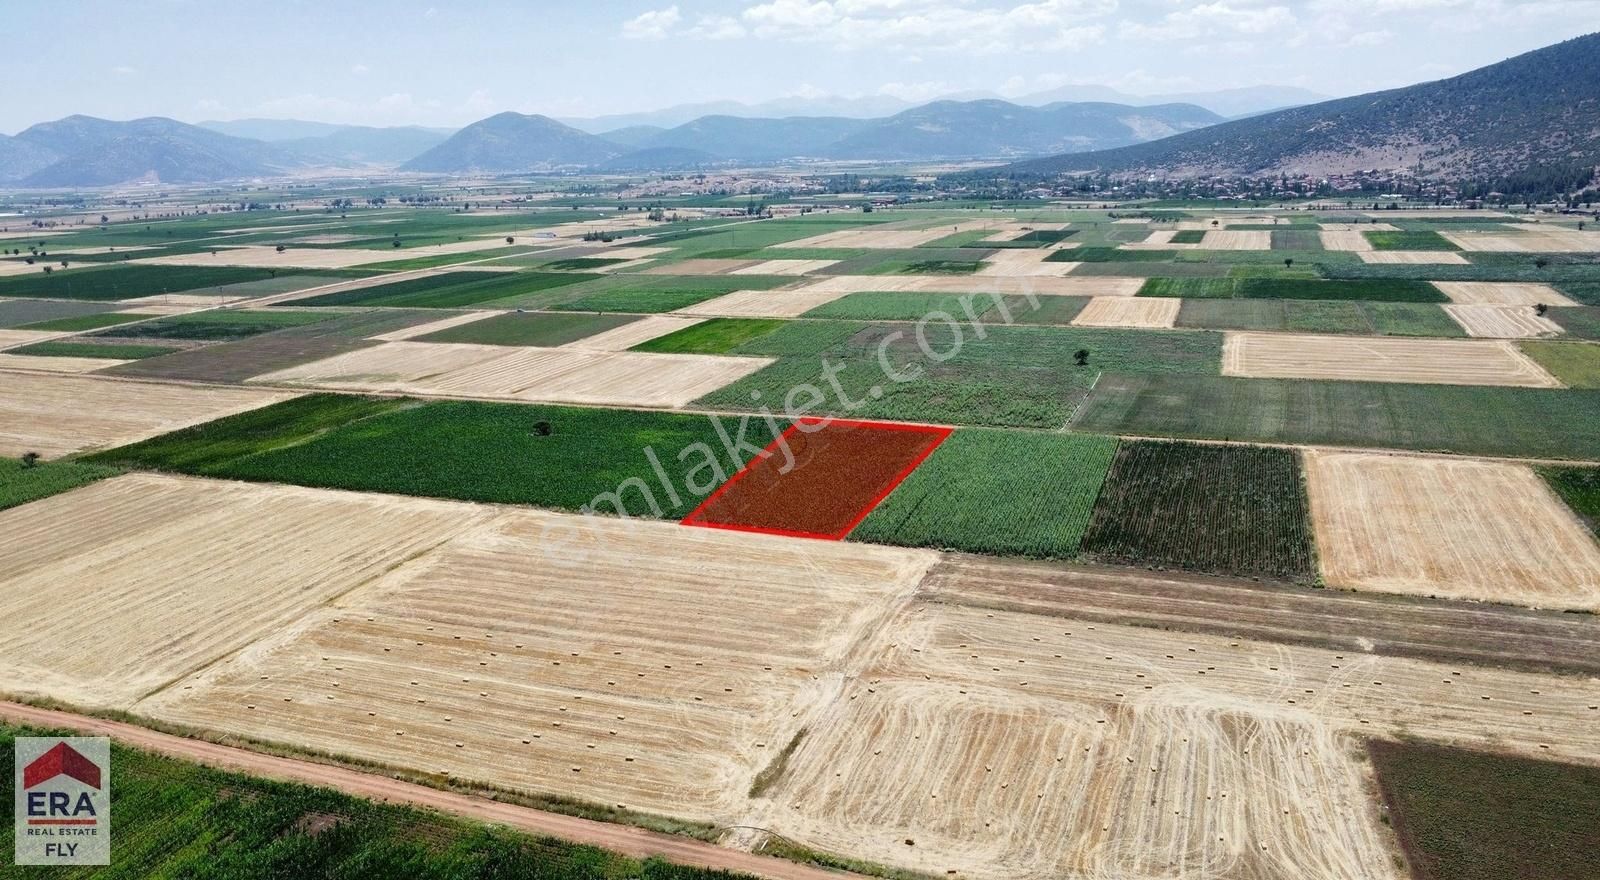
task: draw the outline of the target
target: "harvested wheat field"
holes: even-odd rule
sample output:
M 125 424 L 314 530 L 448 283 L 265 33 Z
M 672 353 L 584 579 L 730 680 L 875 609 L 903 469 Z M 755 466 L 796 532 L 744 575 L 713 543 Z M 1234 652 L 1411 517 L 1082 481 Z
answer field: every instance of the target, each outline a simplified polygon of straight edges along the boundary
M 228 660 L 183 680 L 137 705 L 136 711 L 158 718 L 534 792 L 549 792 L 688 818 L 738 821 L 755 774 L 773 759 L 810 713 L 841 690 L 852 646 L 912 590 L 936 554 L 847 544 L 829 544 L 684 528 L 672 524 L 506 510 Z M 450 504 L 471 518 L 480 508 Z
M 724 275 L 758 263 L 760 261 L 745 259 L 727 259 L 697 258 L 668 263 L 647 269 L 640 274 L 653 275 Z
M 280 254 L 273 245 L 220 247 L 214 252 L 208 251 L 196 253 L 176 254 L 138 259 L 130 263 L 147 265 L 226 266 L 274 268 L 348 268 L 365 264 L 416 256 L 421 249 L 387 251 L 345 248 L 288 248 Z
M 1318 234 L 1325 251 L 1335 251 L 1367 253 L 1375 252 L 1374 248 L 1369 240 L 1364 236 L 1363 231 L 1356 229 L 1347 229 L 1333 230 L 1325 228 Z
M 642 343 L 702 323 L 703 319 L 678 317 L 670 315 L 651 315 L 610 330 L 565 344 L 564 348 L 583 349 L 595 351 L 624 351 Z
M 1002 249 L 984 259 L 976 275 L 984 277 L 1061 276 L 1073 271 L 1077 264 L 1068 262 L 1049 262 L 1045 260 L 1053 251 L 1041 249 Z
M 1441 232 L 1444 237 L 1462 249 L 1468 251 L 1527 253 L 1600 253 L 1600 232 L 1553 228 L 1548 229 L 1522 228 L 1514 231 L 1498 232 Z
M 60 337 L 66 335 L 64 332 L 50 331 L 36 331 L 9 329 L 0 329 L 0 350 L 24 346 Z
M 718 316 L 741 317 L 794 317 L 849 294 L 848 290 L 825 290 L 813 285 L 799 290 L 757 291 L 739 291 L 694 304 L 678 310 L 675 314 L 708 317 Z
M 1222 364 L 1222 375 L 1258 378 L 1290 378 L 1362 381 L 1534 387 L 1560 387 L 1559 381 L 1507 341 L 1375 337 L 1349 337 L 1278 333 L 1230 332 L 1225 334 Z
M 809 729 L 759 823 L 808 845 L 941 875 L 954 870 L 973 878 L 1060 877 L 1271 878 L 1275 880 L 1338 880 L 1400 877 L 1377 814 L 1357 736 L 1409 733 L 1443 741 L 1595 763 L 1600 747 L 1600 682 L 1448 665 L 944 604 L 912 605 L 881 633 L 862 673 Z
M 1341 232 L 1352 231 L 1376 231 L 1391 232 L 1402 231 L 1397 227 L 1388 223 L 1371 223 L 1367 224 L 1335 223 L 1324 222 L 1318 224 L 1320 230 Z
M 1172 328 L 1182 305 L 1182 300 L 1171 298 L 1095 297 L 1088 302 L 1071 323 L 1076 326 L 1154 328 Z
M 575 347 L 554 349 L 447 343 L 393 342 L 254 377 L 252 383 L 309 388 L 561 403 L 679 407 L 763 368 L 773 359 L 723 356 L 599 351 Z
M 1271 250 L 1271 232 L 1263 230 L 1247 230 L 1245 231 L 1207 231 L 1199 247 L 1204 250 Z
M 831 259 L 815 260 L 802 260 L 774 259 L 731 270 L 728 274 L 739 275 L 802 276 L 835 264 L 840 261 Z
M 491 310 L 465 312 L 441 319 L 373 336 L 368 338 L 376 340 L 393 342 L 404 341 L 463 325 L 475 322 L 506 313 L 505 311 Z
M 29 373 L 6 373 L 0 383 L 0 456 L 15 458 L 30 450 L 52 457 L 88 450 L 126 444 L 178 429 L 297 397 L 296 393 L 257 389 L 168 385 L 90 377 Z
M 1388 264 L 1421 265 L 1431 264 L 1446 265 L 1469 265 L 1470 261 L 1456 251 L 1404 251 L 1392 250 L 1378 251 L 1358 251 L 1358 256 L 1363 262 L 1371 264 Z
M 87 373 L 131 362 L 127 360 L 100 358 L 90 358 L 71 356 L 43 356 L 10 354 L 0 353 L 0 371 L 18 370 L 57 373 Z
M 1568 609 L 1600 610 L 1600 544 L 1528 466 L 1509 463 L 1373 453 L 1307 451 L 1306 466 L 1311 506 L 1324 579 L 1333 586 Z
M 10 623 L 0 635 L 0 689 L 107 708 L 124 708 L 144 695 L 265 636 L 292 631 L 295 619 L 485 518 L 486 512 L 433 501 L 137 474 L 120 477 L 0 513 L 0 527 L 9 538 L 0 548 L 0 616 Z
M 1555 336 L 1565 332 L 1561 326 L 1548 318 L 1538 314 L 1532 306 L 1487 305 L 1483 304 L 1447 304 L 1442 307 L 1470 336 L 1484 338 L 1533 338 Z
M 1435 281 L 1430 283 L 1457 304 L 1476 305 L 1533 306 L 1540 304 L 1555 307 L 1568 307 L 1580 305 L 1546 284 L 1529 283 L 1475 282 L 1455 282 Z
M 930 229 L 854 228 L 831 232 L 803 239 L 772 245 L 771 249 L 859 248 L 864 249 L 910 249 L 961 231 L 985 229 L 982 223 L 969 222 L 935 227 Z

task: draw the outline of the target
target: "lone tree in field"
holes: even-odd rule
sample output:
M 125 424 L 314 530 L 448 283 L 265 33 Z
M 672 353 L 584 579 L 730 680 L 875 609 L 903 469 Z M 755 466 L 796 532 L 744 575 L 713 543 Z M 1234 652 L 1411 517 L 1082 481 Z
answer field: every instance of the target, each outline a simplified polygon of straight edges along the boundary
M 1541 302 L 1535 305 L 1536 314 L 1540 316 L 1544 316 L 1550 307 L 1545 303 Z
M 1285 258 L 1284 265 L 1288 268 L 1292 268 L 1294 262 L 1294 258 Z
M 275 251 L 280 254 L 286 252 L 286 246 L 280 244 L 276 246 Z
M 24 468 L 31 468 L 37 465 L 41 457 L 40 453 L 33 451 L 27 451 L 21 457 L 21 463 Z
M 508 245 L 514 244 L 515 240 L 513 236 L 508 236 L 504 239 Z
M 1076 366 L 1087 366 L 1091 352 L 1087 349 L 1078 349 L 1073 355 Z
M 1211 221 L 1211 225 L 1214 227 L 1218 227 L 1219 225 L 1219 221 L 1215 219 Z
M 1535 259 L 1534 264 L 1537 268 L 1542 269 L 1549 265 L 1549 260 L 1542 256 Z

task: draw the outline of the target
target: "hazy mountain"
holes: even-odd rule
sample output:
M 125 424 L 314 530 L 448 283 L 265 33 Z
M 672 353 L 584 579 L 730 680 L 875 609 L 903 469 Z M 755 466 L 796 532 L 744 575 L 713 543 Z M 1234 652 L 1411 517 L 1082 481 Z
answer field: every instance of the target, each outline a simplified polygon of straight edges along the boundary
M 628 147 L 643 148 L 656 138 L 669 130 L 660 126 L 642 125 L 636 125 L 597 133 L 605 140 Z
M 438 173 L 531 171 L 560 166 L 588 166 L 600 164 L 628 152 L 625 148 L 543 116 L 505 112 L 481 120 L 462 129 L 443 142 L 402 165 L 400 170 Z
M 741 161 L 764 162 L 797 157 L 818 157 L 829 155 L 829 150 L 842 139 L 873 124 L 873 121 L 833 117 L 796 117 L 776 119 L 757 119 L 726 116 L 707 116 L 667 131 L 645 142 L 647 147 L 676 147 L 702 151 L 712 155 Z
M 660 110 L 586 118 L 562 118 L 562 122 L 587 132 L 601 134 L 618 129 L 640 126 L 651 126 L 668 130 L 707 116 L 727 116 L 744 118 L 839 117 L 861 119 L 876 118 L 891 115 L 912 107 L 912 103 L 886 96 L 872 96 L 852 98 L 823 96 L 810 98 L 791 97 L 750 104 L 733 101 L 720 101 L 677 105 Z
M 676 171 L 706 168 L 727 161 L 704 151 L 678 147 L 655 147 L 628 153 L 599 166 L 598 170 L 612 172 Z
M 22 179 L 54 163 L 60 156 L 52 150 L 11 136 L 0 135 L 0 182 L 10 182 Z
M 236 120 L 222 121 L 211 120 L 197 122 L 197 126 L 232 136 L 271 142 L 286 141 L 327 136 L 350 126 L 312 121 L 288 119 L 248 118 Z
M 277 145 L 296 154 L 311 164 L 340 166 L 354 164 L 399 165 L 441 144 L 451 136 L 452 131 L 417 127 L 373 127 L 347 126 L 326 135 L 281 141 Z
M 1092 150 L 1144 141 L 1221 122 L 1218 115 L 1194 105 L 1168 105 L 1138 108 L 1108 103 L 1060 103 L 1037 108 L 1023 107 L 996 99 L 966 102 L 937 101 L 869 124 L 830 145 L 826 154 L 835 158 L 888 159 L 969 158 Z
M 45 187 L 104 186 L 139 180 L 155 180 L 171 183 L 203 182 L 277 174 L 301 164 L 299 159 L 289 152 L 263 142 L 234 137 L 166 118 L 152 117 L 122 122 L 78 115 L 36 125 L 18 134 L 15 138 L 57 155 L 57 161 L 20 179 L 21 185 Z
M 1015 103 L 1030 106 L 1039 106 L 1060 102 L 1101 102 L 1143 106 L 1167 104 L 1193 104 L 1207 109 L 1227 119 L 1329 100 L 1329 96 L 1298 87 L 1265 85 L 1221 90 L 1160 95 L 1132 95 L 1109 87 L 1090 84 L 1072 84 L 1015 98 Z
M 1452 78 L 1271 113 L 1127 148 L 1018 163 L 1004 170 L 1028 175 L 1087 170 L 1126 171 L 1160 170 L 1175 173 L 1332 173 L 1372 169 L 1400 169 L 1422 164 L 1425 173 L 1443 177 L 1492 176 L 1548 164 L 1600 165 L 1600 34 L 1591 34 L 1523 55 Z

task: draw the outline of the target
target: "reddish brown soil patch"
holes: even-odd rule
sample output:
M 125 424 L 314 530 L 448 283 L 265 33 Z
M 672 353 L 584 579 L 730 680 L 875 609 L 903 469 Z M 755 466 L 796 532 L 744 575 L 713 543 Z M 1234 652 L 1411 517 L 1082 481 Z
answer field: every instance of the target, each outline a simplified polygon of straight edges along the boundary
M 802 419 L 766 449 L 766 457 L 757 457 L 682 521 L 687 525 L 837 540 L 844 537 L 942 442 L 952 429 L 938 427 L 839 420 Z

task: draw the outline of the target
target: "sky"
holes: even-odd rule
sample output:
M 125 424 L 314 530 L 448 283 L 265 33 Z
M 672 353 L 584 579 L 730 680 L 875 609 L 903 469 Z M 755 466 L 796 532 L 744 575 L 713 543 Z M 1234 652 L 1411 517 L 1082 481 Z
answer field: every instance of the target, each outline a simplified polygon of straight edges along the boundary
M 1099 84 L 1137 95 L 1201 91 L 1265 84 L 1298 86 L 1335 97 L 1446 77 L 1600 28 L 1600 0 L 650 0 L 415 2 L 171 0 L 58 1 L 8 8 L 10 68 L 24 73 L 0 108 L 0 132 L 76 113 L 119 119 L 159 114 L 190 122 L 253 117 L 292 118 L 352 124 L 458 126 L 504 110 L 564 117 L 589 117 L 716 100 L 759 101 L 796 96 L 890 96 L 917 102 L 952 93 L 987 92 L 1012 98 L 1069 83 Z

